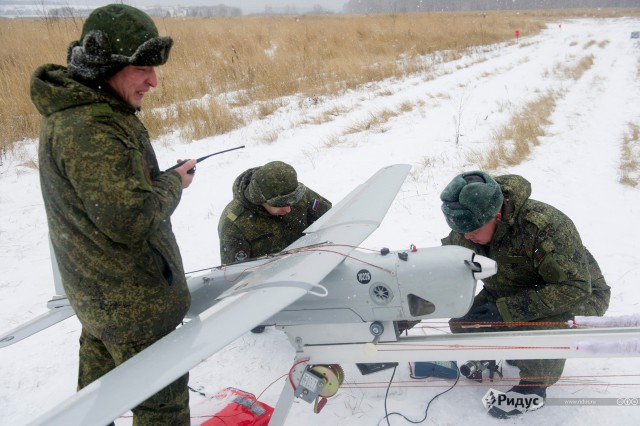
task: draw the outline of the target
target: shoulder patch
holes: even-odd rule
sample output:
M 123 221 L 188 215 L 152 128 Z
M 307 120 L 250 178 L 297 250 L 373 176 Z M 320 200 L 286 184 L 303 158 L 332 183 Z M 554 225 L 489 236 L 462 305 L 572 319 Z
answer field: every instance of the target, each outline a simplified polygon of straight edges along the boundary
M 91 110 L 93 114 L 100 116 L 109 116 L 113 114 L 113 111 L 111 107 L 106 103 L 96 103 L 91 106 Z
M 246 211 L 244 207 L 238 203 L 234 201 L 232 201 L 230 205 L 227 208 L 227 210 L 226 219 L 233 223 L 245 213 Z
M 230 220 L 231 222 L 235 222 L 238 216 L 232 211 L 229 211 L 227 215 L 226 214 L 226 218 Z

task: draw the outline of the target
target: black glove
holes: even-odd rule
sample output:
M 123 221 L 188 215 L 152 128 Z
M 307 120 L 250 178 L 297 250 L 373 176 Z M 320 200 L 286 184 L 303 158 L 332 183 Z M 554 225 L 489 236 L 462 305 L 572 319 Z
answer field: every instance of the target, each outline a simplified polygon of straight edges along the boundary
M 488 302 L 471 309 L 466 315 L 459 319 L 462 322 L 502 322 L 504 321 L 498 310 L 497 305 L 493 302 Z

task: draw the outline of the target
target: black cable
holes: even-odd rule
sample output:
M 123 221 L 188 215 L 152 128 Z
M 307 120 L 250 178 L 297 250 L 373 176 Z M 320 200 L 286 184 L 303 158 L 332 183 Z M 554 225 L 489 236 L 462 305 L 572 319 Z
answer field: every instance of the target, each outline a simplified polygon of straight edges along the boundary
M 389 389 L 396 371 L 396 367 L 394 367 L 394 370 L 388 385 L 384 400 L 385 418 L 388 426 L 391 426 L 388 418 L 392 415 L 398 415 L 408 422 L 413 424 L 417 424 L 425 422 L 427 418 L 428 414 L 428 410 L 431 404 L 435 399 L 444 394 L 450 391 L 457 384 L 459 380 L 460 374 L 458 368 L 456 378 L 453 384 L 446 390 L 434 396 L 429 402 L 425 410 L 424 416 L 420 421 L 411 420 L 401 413 L 397 412 L 387 413 L 387 400 Z
M 390 379 L 387 388 L 385 395 L 384 402 L 385 418 L 387 421 L 387 425 L 390 426 L 389 419 L 389 415 L 387 411 L 387 400 L 390 387 L 396 372 L 397 366 L 398 365 L 395 365 Z

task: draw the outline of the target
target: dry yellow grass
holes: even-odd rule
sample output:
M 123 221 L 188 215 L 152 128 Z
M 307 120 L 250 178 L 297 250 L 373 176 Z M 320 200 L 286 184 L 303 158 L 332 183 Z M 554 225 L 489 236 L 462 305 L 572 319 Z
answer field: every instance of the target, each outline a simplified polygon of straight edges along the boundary
M 619 181 L 623 184 L 634 187 L 638 186 L 640 182 L 640 125 L 633 123 L 629 123 L 629 133 L 623 138 L 623 142 L 621 152 L 620 177 Z
M 0 20 L 0 39 L 2 43 L 0 47 L 0 145 L 8 149 L 12 149 L 13 143 L 23 139 L 36 137 L 39 131 L 40 117 L 30 100 L 29 77 L 37 65 L 44 63 L 66 63 L 66 49 L 70 40 L 78 37 L 82 23 L 74 20 L 53 21 L 46 25 L 44 20 L 27 22 L 20 20 L 5 20 Z
M 562 72 L 566 78 L 570 78 L 574 80 L 579 80 L 586 71 L 590 69 L 593 65 L 594 61 L 594 55 L 588 55 L 580 59 L 578 63 L 573 66 L 562 67 Z
M 546 21 L 560 17 L 585 15 L 584 11 L 425 13 L 378 15 L 289 16 L 200 19 L 156 19 L 161 34 L 171 35 L 175 42 L 170 61 L 158 69 L 160 84 L 145 100 L 143 119 L 153 138 L 178 129 L 186 139 L 196 139 L 230 130 L 249 120 L 272 113 L 280 97 L 298 93 L 311 97 L 335 94 L 367 82 L 428 70 L 420 57 L 433 52 L 447 52 L 441 60 L 457 59 L 469 47 L 512 39 L 514 30 L 519 29 L 522 36 L 532 35 L 544 28 Z M 16 141 L 38 137 L 40 117 L 31 103 L 29 93 L 29 76 L 38 65 L 45 63 L 65 64 L 67 44 L 79 37 L 82 21 L 75 19 L 41 20 L 0 20 L 0 125 L 0 148 L 10 150 Z M 603 16 L 611 16 L 611 12 L 599 11 Z
M 488 170 L 495 170 L 504 165 L 511 166 L 516 165 L 525 160 L 530 153 L 532 147 L 539 144 L 539 137 L 545 135 L 545 126 L 549 124 L 548 119 L 555 107 L 556 100 L 562 93 L 550 92 L 541 96 L 523 107 L 521 111 L 513 114 L 508 124 L 494 133 L 494 147 L 487 152 L 480 153 L 471 151 L 470 160 L 480 158 L 479 163 L 482 168 Z M 586 71 L 592 67 L 595 59 L 591 54 L 583 57 L 573 65 L 566 66 L 558 64 L 553 71 L 564 78 L 576 80 L 580 79 Z M 585 48 L 592 46 L 596 42 L 590 43 Z
M 495 147 L 484 153 L 472 153 L 472 157 L 481 158 L 478 162 L 480 168 L 490 171 L 495 170 L 499 167 L 505 165 L 512 166 L 521 163 L 530 153 L 532 147 L 540 143 L 538 138 L 545 135 L 545 126 L 549 123 L 548 119 L 555 107 L 556 99 L 560 94 L 551 92 L 543 95 L 523 107 L 521 111 L 513 114 L 509 122 L 495 133 L 494 140 Z
M 383 125 L 386 123 L 392 118 L 400 114 L 398 111 L 392 111 L 388 109 L 384 109 L 374 113 L 369 113 L 367 118 L 355 122 L 346 128 L 342 134 L 345 135 L 368 131 L 372 131 L 380 133 L 385 133 L 388 129 Z

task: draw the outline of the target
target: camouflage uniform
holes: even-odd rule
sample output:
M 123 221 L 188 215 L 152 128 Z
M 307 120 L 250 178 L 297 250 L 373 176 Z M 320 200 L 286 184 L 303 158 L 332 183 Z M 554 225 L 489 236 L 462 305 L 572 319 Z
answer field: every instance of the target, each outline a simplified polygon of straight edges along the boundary
M 463 234 L 452 231 L 442 242 L 445 246 L 452 244 L 467 247 L 482 255 L 494 259 L 498 264 L 497 274 L 483 280 L 484 287 L 474 300 L 473 307 L 479 306 L 487 302 L 495 302 L 504 321 L 528 322 L 567 321 L 577 315 L 600 316 L 604 314 L 609 305 L 610 291 L 594 258 L 583 245 L 579 234 L 571 220 L 557 209 L 549 205 L 529 198 L 531 191 L 530 182 L 518 175 L 506 175 L 495 178 L 503 193 L 502 218 L 497 221 L 495 234 L 489 245 L 479 245 L 465 239 Z M 565 360 L 522 360 L 515 362 L 520 369 L 521 379 L 532 380 L 549 385 L 555 383 L 562 374 Z M 461 329 L 454 326 L 455 320 L 464 321 L 464 317 L 452 320 L 452 332 L 475 332 L 479 329 Z M 540 327 L 519 327 L 520 330 L 535 329 Z
M 180 201 L 182 190 L 181 177 L 176 171 L 161 173 L 147 131 L 136 115 L 135 109 L 108 90 L 106 85 L 71 78 L 68 69 L 57 65 L 43 65 L 34 72 L 31 82 L 32 100 L 43 117 L 39 145 L 39 167 L 41 187 L 52 243 L 67 296 L 82 325 L 78 387 L 82 388 L 173 330 L 180 324 L 190 305 L 190 299 L 178 246 L 171 227 L 170 217 Z M 189 424 L 187 374 L 133 410 L 135 425 Z M 126 12 L 130 6 L 118 5 Z
M 233 199 L 226 207 L 221 215 L 218 227 L 221 260 L 223 264 L 227 264 L 279 252 L 302 236 L 304 230 L 331 208 L 330 202 L 312 190 L 299 183 L 299 188 L 303 191 L 299 200 L 287 203 L 291 208 L 291 212 L 282 216 L 272 215 L 264 209 L 261 204 L 254 201 L 268 201 L 253 198 L 254 203 L 246 197 L 250 192 L 250 185 L 253 174 L 260 168 L 253 168 L 246 171 L 236 178 L 233 185 Z

